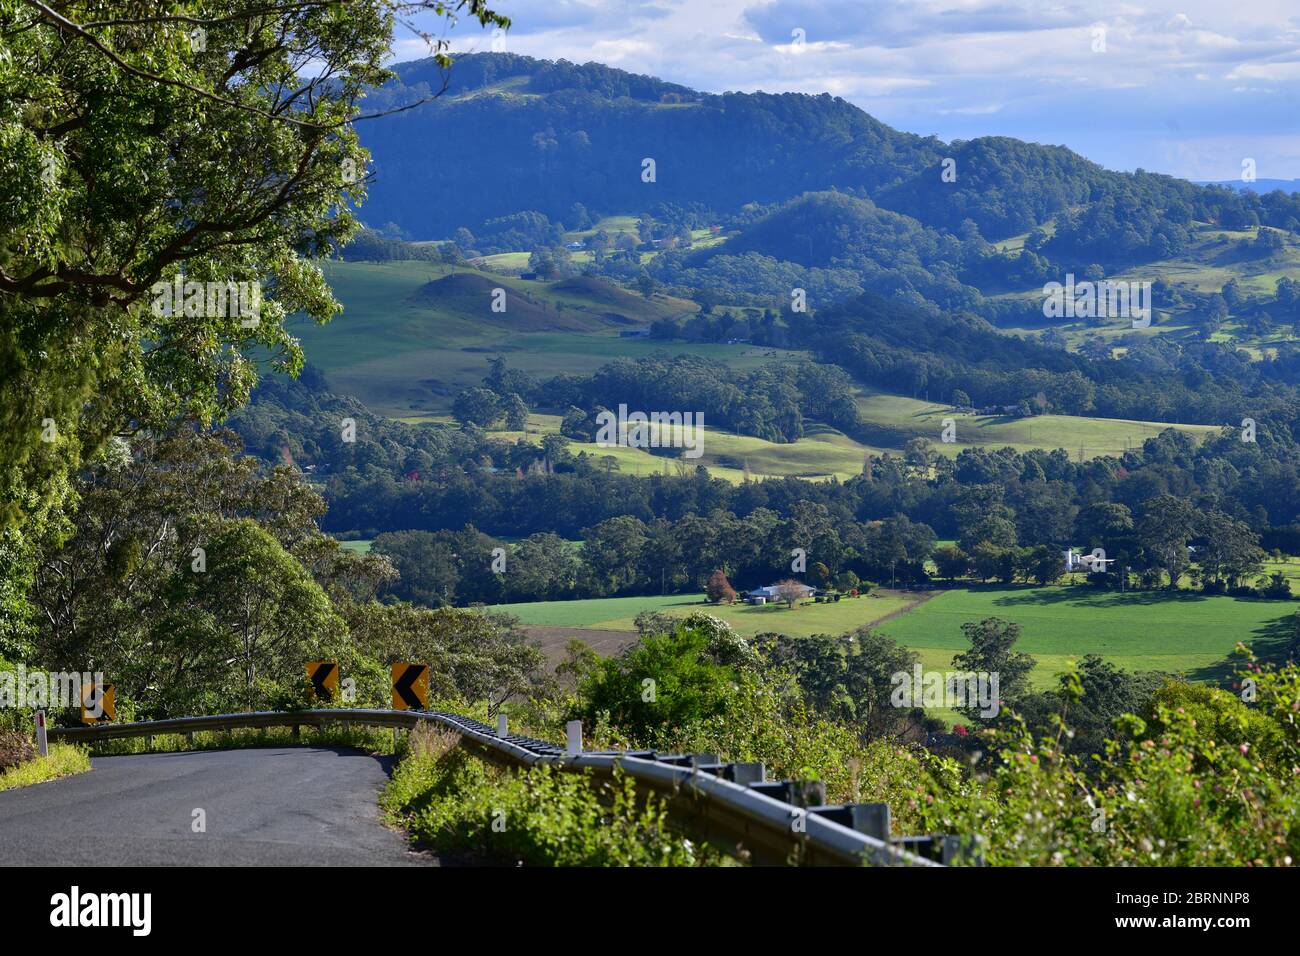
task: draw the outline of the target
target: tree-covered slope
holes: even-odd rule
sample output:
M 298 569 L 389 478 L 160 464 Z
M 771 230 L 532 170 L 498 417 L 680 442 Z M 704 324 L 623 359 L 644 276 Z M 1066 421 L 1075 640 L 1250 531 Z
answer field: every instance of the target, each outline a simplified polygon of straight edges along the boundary
M 903 181 L 939 157 L 939 141 L 893 130 L 838 97 L 764 93 L 708 95 L 594 64 L 549 63 L 505 54 L 476 54 L 457 59 L 446 79 L 447 91 L 431 104 L 360 124 L 363 143 L 373 152 L 375 177 L 362 218 L 373 224 L 395 222 L 415 238 L 438 238 L 524 208 L 564 221 L 576 201 L 604 211 L 639 210 L 658 202 L 703 203 L 715 209 L 733 209 L 750 202 L 778 202 L 805 191 L 837 187 L 872 192 Z M 390 109 L 441 89 L 445 76 L 430 60 L 398 67 L 401 78 L 371 96 L 370 109 Z M 644 159 L 655 160 L 655 182 L 642 181 Z

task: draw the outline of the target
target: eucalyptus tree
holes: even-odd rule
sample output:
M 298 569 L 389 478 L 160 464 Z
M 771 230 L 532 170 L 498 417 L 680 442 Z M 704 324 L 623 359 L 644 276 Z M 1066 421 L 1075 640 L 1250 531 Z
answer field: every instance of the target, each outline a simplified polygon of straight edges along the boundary
M 301 350 L 283 320 L 298 311 L 325 322 L 339 309 L 314 261 L 332 253 L 358 229 L 351 208 L 365 197 L 368 158 L 355 127 L 366 118 L 365 92 L 393 75 L 384 67 L 396 28 L 464 14 L 486 27 L 510 26 L 482 0 L 198 0 L 192 1 L 0 0 L 0 435 L 0 525 L 29 526 L 62 503 L 72 468 L 116 434 L 129 434 L 181 416 L 208 423 L 245 401 L 256 378 L 259 358 L 293 372 L 302 366 Z M 255 286 L 264 293 L 255 308 L 232 308 L 221 292 Z M 424 34 L 445 67 L 444 43 Z

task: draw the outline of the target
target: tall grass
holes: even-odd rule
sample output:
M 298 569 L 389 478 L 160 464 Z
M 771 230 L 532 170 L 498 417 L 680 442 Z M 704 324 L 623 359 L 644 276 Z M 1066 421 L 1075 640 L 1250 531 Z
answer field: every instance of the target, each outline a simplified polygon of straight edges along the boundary
M 0 792 L 40 783 L 91 770 L 89 755 L 85 748 L 67 744 L 50 744 L 48 757 L 37 757 L 0 772 Z
M 197 731 L 191 740 L 183 734 L 161 734 L 148 738 L 141 737 L 102 741 L 92 745 L 93 755 L 100 756 L 290 746 L 347 747 L 385 754 L 395 754 L 403 744 L 396 742 L 391 729 L 359 726 L 346 728 L 336 724 L 320 728 L 302 726 L 299 737 L 294 737 L 290 728 L 250 728 L 227 731 Z

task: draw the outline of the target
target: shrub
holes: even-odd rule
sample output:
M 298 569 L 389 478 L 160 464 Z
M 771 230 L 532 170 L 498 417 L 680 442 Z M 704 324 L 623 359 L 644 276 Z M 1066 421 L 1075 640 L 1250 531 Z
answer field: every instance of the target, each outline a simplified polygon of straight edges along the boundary
M 35 747 L 23 732 L 3 730 L 0 734 L 0 772 L 18 766 L 34 759 L 36 755 Z
M 579 684 L 581 704 L 577 716 L 593 726 L 601 713 L 605 713 L 613 727 L 649 745 L 662 729 L 724 712 L 731 691 L 733 675 L 729 666 L 719 663 L 709 654 L 719 633 L 731 630 L 719 621 L 718 632 L 708 625 L 685 626 L 669 634 L 649 635 L 618 657 L 602 660 Z
M 456 745 L 455 735 L 441 730 L 412 735 L 410 754 L 398 767 L 382 799 L 392 819 L 405 823 L 416 840 L 436 851 L 465 853 L 492 860 L 543 866 L 690 866 L 717 859 L 713 853 L 704 854 L 668 827 L 665 807 L 658 796 L 638 794 L 634 781 L 620 774 L 610 779 L 598 779 L 588 773 L 571 773 L 540 767 L 514 771 L 486 763 Z

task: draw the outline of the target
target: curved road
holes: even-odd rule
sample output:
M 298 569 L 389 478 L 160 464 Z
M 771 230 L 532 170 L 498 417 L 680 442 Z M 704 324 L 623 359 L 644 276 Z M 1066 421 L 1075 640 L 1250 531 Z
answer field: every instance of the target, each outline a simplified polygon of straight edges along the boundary
M 93 759 L 91 772 L 43 784 L 0 793 L 0 863 L 14 865 L 130 866 L 135 865 L 413 865 L 436 863 L 430 856 L 409 851 L 404 836 L 384 826 L 376 800 L 387 779 L 388 760 L 350 749 L 294 747 L 119 756 Z M 207 832 L 194 832 L 195 809 L 204 810 Z

